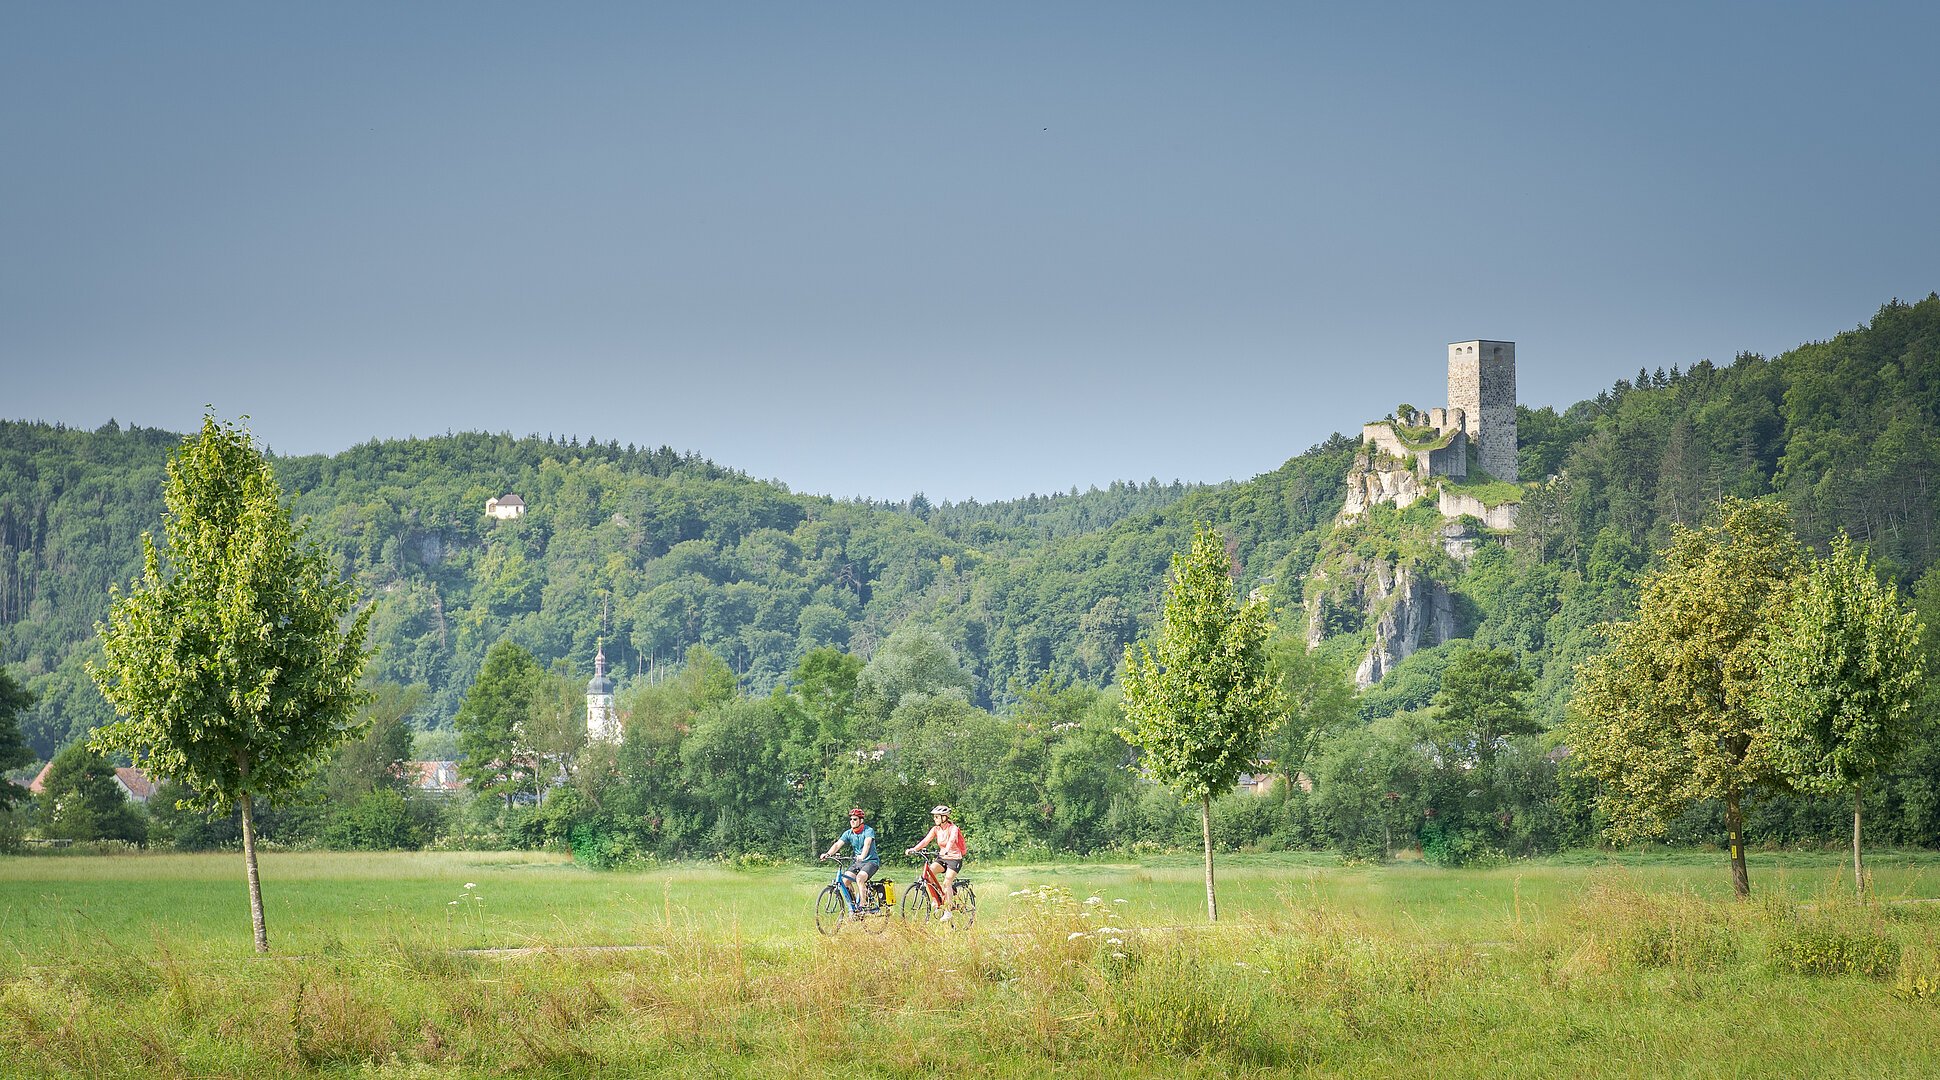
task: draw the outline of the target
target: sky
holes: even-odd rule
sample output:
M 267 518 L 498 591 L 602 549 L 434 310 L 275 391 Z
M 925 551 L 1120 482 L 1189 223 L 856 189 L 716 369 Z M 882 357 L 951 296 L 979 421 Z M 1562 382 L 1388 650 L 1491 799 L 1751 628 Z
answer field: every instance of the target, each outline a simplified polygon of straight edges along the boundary
M 1563 408 L 1645 368 L 1778 352 L 1864 324 L 1883 303 L 1940 290 L 1939 4 L 1013 4 L 48 3 L 0 0 L 0 418 L 194 429 L 207 406 L 284 454 L 331 453 L 374 439 L 481 429 L 672 446 L 808 493 L 985 501 L 1133 479 L 1244 480 L 1404 402 L 1442 404 L 1448 341 L 1515 340 L 1521 402 Z

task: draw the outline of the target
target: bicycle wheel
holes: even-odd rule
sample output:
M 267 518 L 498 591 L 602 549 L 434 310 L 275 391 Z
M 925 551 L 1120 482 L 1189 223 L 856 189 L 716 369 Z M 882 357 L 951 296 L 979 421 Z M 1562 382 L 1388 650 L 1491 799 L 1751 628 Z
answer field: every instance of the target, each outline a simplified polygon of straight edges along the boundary
M 875 907 L 857 913 L 854 917 L 860 919 L 862 928 L 869 933 L 880 933 L 886 930 L 892 911 L 890 905 L 881 903 L 878 895 Z
M 954 913 L 950 923 L 953 927 L 960 930 L 968 929 L 974 923 L 976 915 L 976 898 L 972 886 L 966 882 L 957 882 L 954 887 L 954 897 L 952 907 Z
M 926 887 L 920 881 L 913 883 L 906 889 L 899 903 L 902 916 L 907 920 L 926 921 L 932 918 L 934 914 L 932 901 Z
M 832 884 L 825 887 L 819 895 L 816 903 L 815 918 L 817 928 L 822 934 L 831 935 L 836 933 L 847 916 L 847 904 L 841 889 Z

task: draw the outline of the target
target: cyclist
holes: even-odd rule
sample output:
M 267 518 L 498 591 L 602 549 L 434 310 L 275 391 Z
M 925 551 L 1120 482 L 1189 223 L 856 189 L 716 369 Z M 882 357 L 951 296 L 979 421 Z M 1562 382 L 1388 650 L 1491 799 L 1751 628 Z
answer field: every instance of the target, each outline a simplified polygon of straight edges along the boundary
M 947 906 L 938 921 L 949 921 L 955 901 L 954 884 L 965 858 L 966 846 L 961 828 L 952 821 L 950 808 L 946 805 L 938 805 L 932 809 L 933 827 L 918 844 L 906 850 L 906 854 L 916 854 L 934 840 L 938 849 L 932 865 L 942 869 L 941 889 Z
M 861 808 L 852 808 L 849 813 L 849 829 L 839 835 L 821 858 L 832 859 L 845 844 L 851 848 L 853 856 L 852 866 L 842 874 L 853 882 L 852 893 L 858 908 L 866 910 L 876 907 L 874 896 L 869 891 L 870 878 L 882 868 L 874 830 L 865 824 L 866 814 Z

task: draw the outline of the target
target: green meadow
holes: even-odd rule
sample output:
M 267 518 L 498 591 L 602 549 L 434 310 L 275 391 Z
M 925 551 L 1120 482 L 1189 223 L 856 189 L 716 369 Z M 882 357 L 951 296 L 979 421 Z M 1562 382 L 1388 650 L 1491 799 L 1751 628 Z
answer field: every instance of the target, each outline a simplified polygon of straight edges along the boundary
M 254 956 L 239 855 L 26 856 L 0 859 L 0 1074 L 7 1076 L 1043 1076 L 1928 1076 L 1940 1066 L 1940 854 L 1881 854 L 1871 859 L 1872 903 L 1857 903 L 1840 853 L 1754 854 L 1752 902 L 1733 902 L 1722 856 L 1703 853 L 1570 856 L 1485 870 L 1346 866 L 1320 855 L 1237 855 L 1219 861 L 1220 924 L 1207 927 L 1199 863 L 1188 857 L 972 868 L 981 908 L 969 932 L 895 921 L 881 934 L 815 932 L 811 902 L 832 868 L 672 864 L 639 873 L 588 872 L 553 854 L 447 853 L 267 854 L 261 863 L 273 955 Z

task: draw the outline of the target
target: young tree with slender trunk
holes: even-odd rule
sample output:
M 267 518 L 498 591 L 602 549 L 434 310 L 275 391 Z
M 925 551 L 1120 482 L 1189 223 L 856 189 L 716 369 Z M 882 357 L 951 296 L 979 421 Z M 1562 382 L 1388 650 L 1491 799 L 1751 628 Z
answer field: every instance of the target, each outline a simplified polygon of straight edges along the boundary
M 1656 835 L 1694 803 L 1715 798 L 1724 803 L 1734 891 L 1741 898 L 1750 895 L 1743 834 L 1743 799 L 1756 789 L 1787 790 L 1789 776 L 1761 707 L 1763 665 L 1774 611 L 1803 563 L 1782 503 L 1726 498 L 1716 521 L 1699 529 L 1676 527 L 1663 566 L 1645 576 L 1635 619 L 1607 626 L 1608 648 L 1579 666 L 1564 737 L 1578 766 L 1599 782 L 1598 806 L 1608 817 L 1610 834 L 1619 841 Z
M 1852 848 L 1855 889 L 1865 894 L 1860 832 L 1865 784 L 1888 769 L 1905 747 L 1925 683 L 1916 616 L 1901 605 L 1895 586 L 1880 581 L 1865 555 L 1842 533 L 1826 559 L 1816 562 L 1788 599 L 1771 641 L 1762 703 L 1786 764 L 1800 788 L 1853 792 Z
M 1282 691 L 1269 670 L 1266 648 L 1271 605 L 1258 593 L 1241 602 L 1236 595 L 1226 546 L 1209 524 L 1197 525 L 1190 552 L 1173 554 L 1170 584 L 1156 641 L 1126 647 L 1124 708 L 1131 727 L 1120 735 L 1141 749 L 1143 768 L 1187 801 L 1200 804 L 1209 922 L 1217 919 L 1210 823 L 1211 798 L 1230 788 L 1258 755 L 1267 732 L 1285 709 Z
M 130 752 L 156 779 L 179 781 L 194 793 L 181 805 L 220 811 L 239 809 L 256 949 L 269 951 L 255 849 L 255 803 L 302 787 L 334 747 L 356 734 L 369 610 L 351 616 L 356 590 L 338 576 L 326 555 L 293 524 L 269 464 L 246 430 L 206 417 L 202 429 L 174 452 L 167 469 L 163 549 L 144 533 L 144 570 L 125 595 L 117 593 L 107 623 L 97 626 L 106 658 L 88 670 L 122 720 L 97 730 L 89 741 L 97 750 Z

